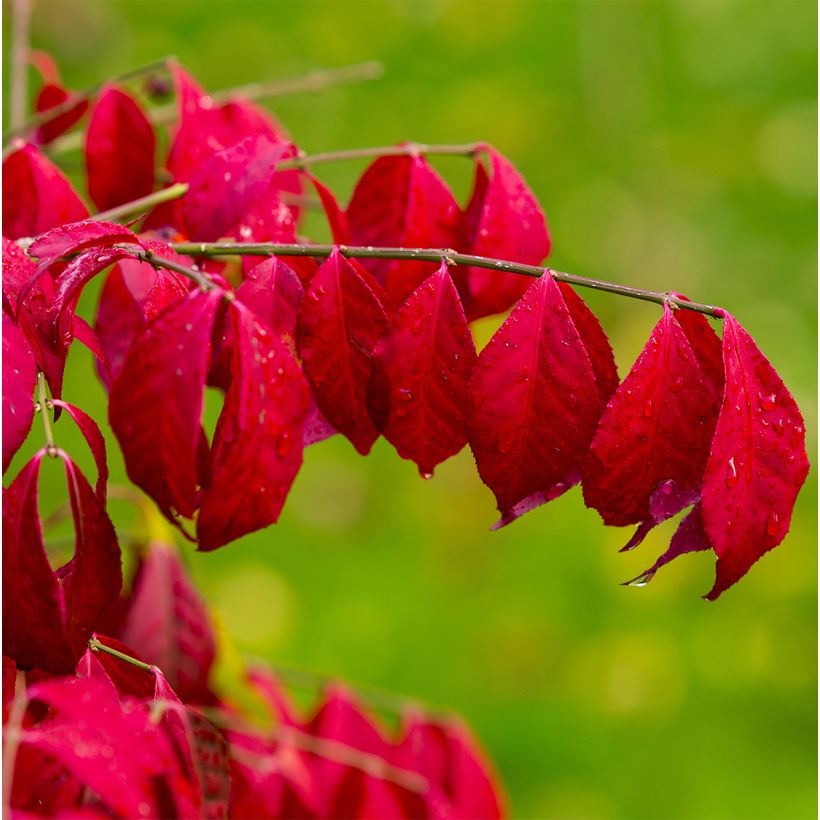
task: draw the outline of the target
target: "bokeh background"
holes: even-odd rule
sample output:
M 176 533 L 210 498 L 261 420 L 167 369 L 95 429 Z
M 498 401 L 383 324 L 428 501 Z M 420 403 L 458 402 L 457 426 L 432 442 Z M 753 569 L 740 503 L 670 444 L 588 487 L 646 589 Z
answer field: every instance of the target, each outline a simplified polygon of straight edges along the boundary
M 340 437 L 310 448 L 279 525 L 210 555 L 185 554 L 236 652 L 394 690 L 462 713 L 473 726 L 500 769 L 516 816 L 526 818 L 809 818 L 817 813 L 816 250 L 817 203 L 816 6 L 813 2 L 275 2 L 36 1 L 32 43 L 56 56 L 68 85 L 77 89 L 172 52 L 211 90 L 368 59 L 382 59 L 387 73 L 381 81 L 277 100 L 270 106 L 308 152 L 414 140 L 425 142 L 490 141 L 516 162 L 543 203 L 554 237 L 553 267 L 658 290 L 674 289 L 729 308 L 752 333 L 789 385 L 806 417 L 813 468 L 786 541 L 715 604 L 701 599 L 713 580 L 713 560 L 706 554 L 688 555 L 663 570 L 646 589 L 620 587 L 663 551 L 674 525 L 661 526 L 636 553 L 618 555 L 627 533 L 603 527 L 576 490 L 499 532 L 489 533 L 495 507 L 466 450 L 425 482 L 383 442 L 364 460 Z M 611 337 L 621 373 L 625 375 L 659 315 L 657 306 L 583 292 Z M 65 395 L 104 421 L 104 399 L 88 357 L 78 350 L 70 359 Z M 318 174 L 345 201 L 364 163 L 321 166 Z M 436 161 L 463 202 L 471 176 L 466 160 Z M 44 474 L 44 508 L 62 501 L 62 480 L 57 468 Z M 57 435 L 86 464 L 83 444 L 65 422 Z M 484 320 L 475 328 L 478 341 L 486 340 L 499 320 Z M 128 527 L 128 507 L 113 503 L 119 525 Z M 125 475 L 113 441 L 114 482 Z

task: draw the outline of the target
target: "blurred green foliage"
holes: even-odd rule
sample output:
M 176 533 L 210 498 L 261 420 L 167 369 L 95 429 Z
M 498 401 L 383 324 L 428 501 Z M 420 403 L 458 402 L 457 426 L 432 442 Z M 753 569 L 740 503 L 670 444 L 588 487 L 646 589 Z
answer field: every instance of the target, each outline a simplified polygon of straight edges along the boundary
M 705 554 L 682 557 L 642 590 L 618 585 L 650 564 L 669 540 L 671 525 L 660 528 L 636 553 L 617 555 L 628 534 L 604 528 L 575 491 L 495 534 L 492 494 L 480 484 L 468 451 L 446 463 L 428 483 L 381 441 L 364 461 L 339 437 L 310 449 L 279 525 L 207 556 L 185 551 L 198 580 L 239 650 L 281 664 L 295 664 L 406 693 L 460 711 L 473 725 L 501 770 L 516 817 L 572 818 L 800 818 L 816 816 L 817 730 L 816 468 L 799 499 L 790 536 L 715 604 L 700 600 L 711 584 L 713 561 Z M 172 52 L 211 90 L 375 57 L 387 67 L 383 81 L 276 100 L 274 110 L 308 152 L 416 139 L 429 142 L 491 141 L 519 166 L 545 207 L 554 237 L 555 268 L 661 290 L 674 289 L 728 308 L 744 323 L 784 377 L 806 416 L 811 462 L 816 465 L 817 11 L 813 2 L 227 2 L 82 2 L 36 2 L 33 43 L 56 56 L 68 85 L 77 88 Z M 605 326 L 624 375 L 658 317 L 656 306 L 583 292 Z M 103 421 L 105 401 L 87 356 L 77 351 L 70 362 L 65 395 Z M 318 173 L 345 201 L 363 163 L 322 166 Z M 463 159 L 438 163 L 463 199 L 471 176 Z M 44 474 L 44 510 L 63 499 L 59 469 Z M 77 434 L 61 421 L 57 435 L 91 469 Z M 112 441 L 113 481 L 123 482 L 122 463 Z M 483 343 L 498 321 L 484 320 L 475 331 Z M 128 526 L 128 506 L 114 501 L 117 523 Z

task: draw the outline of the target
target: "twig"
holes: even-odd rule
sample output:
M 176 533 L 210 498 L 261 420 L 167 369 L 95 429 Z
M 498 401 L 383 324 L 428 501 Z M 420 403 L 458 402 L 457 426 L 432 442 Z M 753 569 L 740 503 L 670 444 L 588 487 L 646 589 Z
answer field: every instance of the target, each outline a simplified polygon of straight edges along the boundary
M 723 311 L 715 306 L 689 301 L 667 292 L 657 292 L 562 272 L 545 267 L 461 253 L 448 249 L 405 248 L 361 246 L 339 246 L 340 253 L 347 257 L 363 258 L 402 259 L 433 262 L 447 260 L 456 264 L 489 269 L 533 277 L 549 274 L 557 281 L 640 300 L 661 304 L 669 304 L 679 308 L 701 313 L 719 319 L 723 319 Z M 174 243 L 173 248 L 180 254 L 211 257 L 228 256 L 301 256 L 328 257 L 336 246 L 324 245 L 265 243 L 240 243 L 226 242 L 204 243 Z

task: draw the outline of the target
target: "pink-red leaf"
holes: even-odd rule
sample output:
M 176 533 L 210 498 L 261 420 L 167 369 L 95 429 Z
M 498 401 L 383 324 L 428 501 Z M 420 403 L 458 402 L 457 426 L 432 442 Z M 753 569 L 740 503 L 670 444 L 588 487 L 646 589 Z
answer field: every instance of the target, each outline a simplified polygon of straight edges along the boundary
M 10 317 L 4 313 L 2 317 L 2 337 L 3 357 L 2 361 L 3 395 L 3 423 L 2 446 L 3 473 L 7 469 L 13 457 L 25 439 L 30 429 L 34 413 L 33 393 L 36 381 L 36 361 L 26 338 Z
M 152 125 L 134 98 L 115 86 L 107 86 L 101 93 L 93 108 L 86 133 L 85 152 L 89 196 L 100 210 L 106 210 L 149 194 L 154 189 L 154 175 L 156 140 Z
M 82 118 L 89 106 L 88 99 L 78 99 L 75 103 L 65 111 L 49 120 L 38 128 L 36 134 L 36 141 L 40 146 L 51 142 L 67 131 Z M 46 82 L 40 87 L 35 100 L 35 111 L 39 114 L 66 103 L 78 95 L 53 82 Z
M 152 719 L 148 708 L 132 698 L 119 699 L 112 685 L 99 678 L 62 678 L 36 684 L 30 688 L 30 697 L 52 707 L 48 719 L 23 733 L 23 743 L 54 756 L 82 783 L 96 793 L 108 807 L 122 817 L 161 817 L 159 781 L 178 769 L 179 765 L 166 735 Z
M 654 519 L 650 507 L 651 495 L 664 482 L 673 482 L 683 507 L 697 497 L 719 409 L 687 337 L 669 306 L 665 304 L 663 315 L 634 365 L 610 401 L 601 419 L 583 467 L 583 489 L 586 504 L 599 512 L 606 524 L 620 526 Z M 677 513 L 681 508 L 667 510 L 669 515 Z
M 31 144 L 21 144 L 3 162 L 3 235 L 11 239 L 36 236 L 56 226 L 85 219 L 88 215 L 88 210 L 67 179 L 54 165 Z
M 459 211 L 451 190 L 422 156 L 399 155 L 379 158 L 372 163 L 358 182 L 347 210 L 351 243 L 358 245 L 449 248 L 457 244 Z M 367 259 L 361 262 L 384 287 L 396 305 L 400 305 L 433 271 L 435 263 L 406 260 L 389 260 Z
M 134 583 L 131 603 L 122 636 L 124 642 L 135 649 L 144 660 L 161 668 L 169 683 L 185 702 L 205 702 L 209 699 L 208 676 L 215 657 L 215 641 L 210 620 L 204 601 L 191 580 L 176 550 L 161 543 L 152 543 L 141 561 Z
M 212 550 L 247 533 L 266 527 L 276 521 L 302 461 L 303 426 L 308 404 L 308 389 L 300 368 L 287 348 L 241 302 L 233 301 L 230 308 L 234 337 L 234 360 L 232 381 L 215 431 L 210 464 L 210 480 L 203 492 L 197 526 L 199 550 Z
M 197 506 L 197 489 L 200 483 L 199 456 L 203 394 L 210 355 L 211 337 L 217 309 L 222 299 L 223 291 L 215 289 L 207 292 L 195 291 L 182 301 L 174 304 L 147 326 L 132 344 L 122 369 L 112 385 L 109 411 L 112 428 L 120 443 L 129 477 L 155 500 L 164 513 L 173 519 L 173 511 L 190 518 Z
M 266 192 L 269 187 L 276 163 L 285 155 L 287 145 L 281 142 L 275 143 L 263 136 L 249 136 L 208 158 L 191 177 L 190 189 L 183 201 L 183 211 L 189 235 L 198 241 L 214 241 L 227 233 Z
M 470 409 L 468 420 L 470 443 L 481 478 L 494 493 L 502 516 L 499 525 L 506 524 L 528 511 L 562 494 L 580 479 L 580 463 L 590 443 L 605 402 L 607 376 L 600 384 L 562 293 L 551 276 L 545 275 L 534 281 L 480 355 L 470 383 Z
M 504 800 L 498 779 L 466 726 L 455 720 L 432 722 L 422 714 L 408 712 L 402 719 L 402 738 L 398 746 L 395 761 L 397 765 L 422 774 L 443 798 L 443 817 L 487 819 L 505 816 Z
M 477 153 L 476 174 L 472 196 L 463 216 L 464 251 L 476 255 L 502 259 L 527 264 L 539 264 L 549 254 L 551 242 L 543 212 L 533 193 L 514 166 L 491 146 L 485 145 L 483 149 L 489 161 L 489 176 Z M 468 320 L 505 311 L 524 293 L 528 285 L 527 279 L 490 269 L 471 267 L 462 272 L 458 271 L 455 276 L 463 296 Z
M 300 317 L 299 334 L 299 351 L 319 409 L 332 426 L 347 437 L 361 454 L 368 454 L 379 434 L 370 418 L 367 406 L 367 389 L 374 346 L 388 324 L 382 301 L 371 286 L 372 278 L 357 262 L 344 258 L 335 247 L 312 280 Z
M 398 311 L 374 348 L 372 374 L 368 392 L 368 402 L 375 425 L 396 448 L 400 455 L 415 462 L 423 476 L 429 477 L 437 464 L 460 451 L 466 443 L 465 414 L 468 381 L 477 358 L 474 345 L 459 298 L 446 264 L 442 263 L 438 271 L 421 284 Z
M 730 314 L 724 313 L 723 356 L 725 376 L 725 390 L 703 482 L 703 520 L 706 534 L 718 557 L 715 584 L 706 597 L 713 600 L 743 576 L 763 554 L 779 544 L 788 532 L 795 500 L 809 469 L 805 446 L 804 422 L 795 401 L 777 373 L 742 326 Z

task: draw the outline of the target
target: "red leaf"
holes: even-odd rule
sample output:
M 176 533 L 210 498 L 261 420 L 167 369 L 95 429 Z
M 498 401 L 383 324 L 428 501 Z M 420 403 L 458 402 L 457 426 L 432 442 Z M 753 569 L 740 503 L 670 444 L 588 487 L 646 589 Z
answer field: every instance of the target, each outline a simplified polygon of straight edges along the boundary
M 106 210 L 149 194 L 154 189 L 154 175 L 156 140 L 152 125 L 135 99 L 117 87 L 108 85 L 101 93 L 92 110 L 86 134 L 85 151 L 89 196 L 100 210 Z
M 173 305 L 147 326 L 132 344 L 122 369 L 112 386 L 109 408 L 111 426 L 120 443 L 129 478 L 151 496 L 167 516 L 174 520 L 173 510 L 185 517 L 191 517 L 197 506 L 197 488 L 200 483 L 199 454 L 203 394 L 210 353 L 212 329 L 223 295 L 220 289 L 205 292 L 195 290 L 184 300 Z
M 69 182 L 61 172 L 32 145 L 22 144 L 3 161 L 3 235 L 11 239 L 36 236 L 56 226 L 85 219 L 88 215 L 88 210 Z
M 506 524 L 537 506 L 559 496 L 580 479 L 580 463 L 590 443 L 605 402 L 606 389 L 598 383 L 588 355 L 560 289 L 551 276 L 545 275 L 534 281 L 480 355 L 470 383 L 471 408 L 468 417 L 470 443 L 481 478 L 494 493 L 502 516 L 497 526 Z
M 777 373 L 748 334 L 730 314 L 724 313 L 723 356 L 726 386 L 703 483 L 703 518 L 706 534 L 718 557 L 715 584 L 706 597 L 712 601 L 742 577 L 763 554 L 780 543 L 788 531 L 795 500 L 809 469 L 805 446 L 804 422 L 795 401 Z
M 203 600 L 174 549 L 163 544 L 153 542 L 143 558 L 135 579 L 132 600 L 122 635 L 123 642 L 135 649 L 144 660 L 161 668 L 169 683 L 185 702 L 205 702 L 209 700 L 208 676 L 215 657 L 215 642 L 209 616 Z
M 5 493 L 3 523 L 3 565 L 8 577 L 17 579 L 15 584 L 5 584 L 3 590 L 4 604 L 3 639 L 6 653 L 24 668 L 39 668 L 55 674 L 69 674 L 84 651 L 95 621 L 117 597 L 121 584 L 120 556 L 113 527 L 105 511 L 86 480 L 64 453 L 57 451 L 64 462 L 75 529 L 75 549 L 73 558 L 55 573 L 51 568 L 44 548 L 38 509 L 37 487 L 41 460 L 46 453 L 43 449 L 28 463 Z
M 114 686 L 120 696 L 125 695 L 142 699 L 153 698 L 156 684 L 154 672 L 143 669 L 101 650 L 92 651 L 89 647 L 84 654 L 77 665 L 76 672 L 77 677 L 86 678 L 101 678 Z M 113 638 L 95 632 L 94 637 L 106 646 L 140 661 L 144 661 L 134 649 Z
M 551 242 L 543 212 L 533 193 L 513 165 L 492 147 L 483 145 L 489 161 L 490 176 L 477 158 L 475 182 L 472 195 L 463 215 L 463 232 L 466 252 L 476 255 L 504 259 L 520 263 L 538 265 L 549 254 Z M 461 284 L 468 320 L 506 311 L 528 288 L 527 278 L 511 275 L 490 269 L 471 267 L 463 271 L 457 271 L 454 278 Z
M 38 273 L 49 268 L 61 258 L 92 247 L 108 246 L 123 242 L 141 244 L 135 234 L 127 227 L 114 223 L 89 219 L 60 225 L 38 236 L 30 246 L 28 250 L 29 255 L 38 259 Z
M 577 293 L 569 284 L 562 282 L 558 284 L 577 331 L 589 358 L 603 402 L 607 403 L 619 384 L 619 378 L 611 346 L 597 318 Z
M 98 477 L 95 488 L 95 493 L 101 505 L 105 506 L 108 472 L 105 441 L 96 422 L 82 410 L 66 402 L 59 400 L 53 400 L 53 405 L 64 409 L 73 420 L 79 429 L 89 446 L 98 472 Z
M 445 263 L 420 286 L 397 312 L 373 351 L 373 370 L 367 396 L 374 424 L 396 448 L 400 455 L 416 462 L 423 477 L 430 477 L 436 465 L 460 451 L 466 442 L 465 413 L 468 380 L 477 358 L 475 349 L 459 298 Z
M 675 514 L 697 497 L 717 416 L 718 407 L 687 337 L 669 306 L 664 304 L 664 312 L 638 359 L 610 401 L 602 417 L 583 466 L 583 487 L 585 503 L 599 512 L 606 524 L 618 526 L 649 521 L 659 523 L 650 509 L 650 497 L 663 482 L 669 496 L 674 486 L 682 506 L 665 510 L 667 516 Z
M 85 320 L 75 314 L 72 320 L 72 331 L 73 338 L 87 348 L 95 358 L 98 370 L 104 383 L 109 386 L 112 377 L 110 364 L 106 353 L 97 334 Z
M 235 300 L 229 307 L 235 336 L 233 378 L 215 431 L 210 464 L 210 481 L 203 492 L 197 526 L 200 551 L 212 550 L 247 533 L 266 527 L 276 521 L 302 461 L 303 426 L 308 403 L 308 391 L 301 370 L 289 351 L 257 320 L 252 312 Z
M 82 118 L 89 106 L 87 99 L 78 99 L 76 103 L 61 114 L 46 122 L 37 129 L 36 136 L 36 141 L 40 146 L 51 142 L 67 131 Z M 74 92 L 70 92 L 57 83 L 47 82 L 40 87 L 35 100 L 35 112 L 40 113 L 45 112 L 77 96 Z
M 167 307 L 185 298 L 189 291 L 188 280 L 179 274 L 163 268 L 155 269 L 152 265 L 132 259 L 124 259 L 115 266 L 106 278 L 100 298 L 95 326 L 100 343 L 109 361 L 112 377 L 116 377 L 121 369 L 130 346 L 147 322 L 153 319 Z M 177 261 L 179 257 L 168 249 L 161 256 Z M 144 240 L 143 245 L 150 246 L 150 242 Z
M 444 795 L 446 803 L 444 816 L 458 818 L 483 820 L 504 817 L 504 802 L 497 777 L 465 726 L 453 720 L 439 723 L 429 722 L 423 715 L 410 713 L 403 716 L 403 736 L 397 750 L 396 764 L 421 774 Z
M 346 214 L 341 208 L 333 193 L 324 185 L 310 174 L 305 174 L 315 188 L 328 221 L 334 243 L 341 244 L 350 244 L 350 230 Z
M 366 455 L 379 435 L 370 418 L 367 406 L 367 389 L 374 346 L 387 326 L 387 320 L 382 302 L 370 284 L 372 278 L 357 262 L 346 259 L 336 247 L 313 278 L 300 316 L 299 335 L 299 351 L 319 409 L 333 427 L 346 436 L 361 454 Z
M 190 189 L 183 201 L 183 211 L 189 234 L 198 241 L 215 241 L 230 231 L 269 188 L 275 165 L 286 154 L 287 144 L 271 142 L 267 137 L 250 136 L 209 157 L 191 177 Z M 257 237 L 245 236 L 245 240 Z
M 457 244 L 459 211 L 451 191 L 423 157 L 402 155 L 379 158 L 373 162 L 358 182 L 347 210 L 351 242 L 358 245 L 449 248 Z M 395 304 L 400 305 L 432 273 L 434 263 L 403 260 L 364 259 L 361 263 L 384 287 Z
M 2 365 L 3 381 L 3 439 L 2 443 L 3 473 L 7 469 L 13 457 L 27 436 L 31 426 L 34 414 L 33 394 L 36 381 L 36 362 L 28 342 L 11 318 L 4 313 L 2 317 L 2 331 L 3 353 Z
M 24 730 L 23 743 L 55 756 L 82 783 L 96 793 L 111 810 L 124 817 L 158 817 L 162 814 L 159 807 L 160 797 L 157 781 L 178 770 L 179 765 L 167 737 L 151 718 L 148 708 L 131 698 L 119 700 L 113 686 L 98 679 L 62 678 L 40 683 L 30 688 L 30 696 L 51 706 L 50 717 L 36 727 Z

